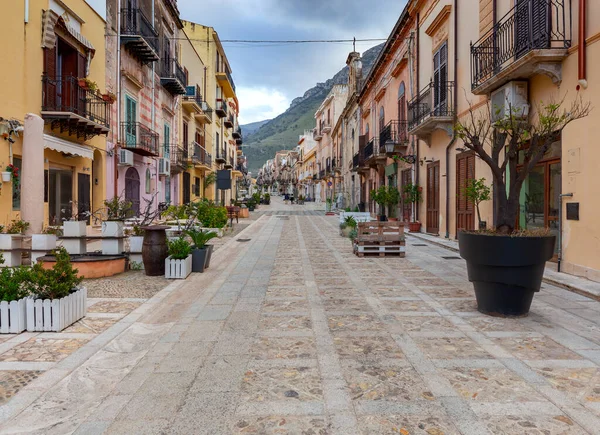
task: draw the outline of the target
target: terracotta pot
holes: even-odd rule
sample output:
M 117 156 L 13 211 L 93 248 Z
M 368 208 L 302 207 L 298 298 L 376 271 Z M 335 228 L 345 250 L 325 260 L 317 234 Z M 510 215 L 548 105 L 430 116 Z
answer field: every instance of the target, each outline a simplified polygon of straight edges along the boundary
M 420 232 L 421 224 L 420 222 L 409 222 L 408 227 L 409 225 L 409 231 L 412 232 Z

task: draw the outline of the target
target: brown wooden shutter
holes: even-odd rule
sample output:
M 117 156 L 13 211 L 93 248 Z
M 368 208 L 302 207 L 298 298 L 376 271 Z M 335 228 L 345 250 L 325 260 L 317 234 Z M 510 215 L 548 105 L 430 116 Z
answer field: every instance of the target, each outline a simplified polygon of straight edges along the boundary
M 86 71 L 86 66 L 87 60 L 84 54 L 78 53 L 77 74 L 78 77 L 82 78 L 87 76 Z
M 42 105 L 44 110 L 57 110 L 56 105 L 57 97 L 56 72 L 57 68 L 56 61 L 57 54 L 56 47 L 51 48 L 44 48 L 44 57 L 43 55 L 44 63 L 44 73 L 46 76 L 43 85 L 43 101 Z

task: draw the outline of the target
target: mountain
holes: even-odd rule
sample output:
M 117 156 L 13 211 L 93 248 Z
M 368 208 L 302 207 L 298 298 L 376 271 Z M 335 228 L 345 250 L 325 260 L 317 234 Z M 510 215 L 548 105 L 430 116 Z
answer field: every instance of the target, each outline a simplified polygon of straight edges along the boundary
M 240 125 L 240 126 L 242 130 L 243 134 L 247 136 L 255 132 L 266 123 L 270 121 L 270 119 L 266 119 L 268 120 L 259 121 L 243 125 Z
M 341 70 L 330 79 L 323 83 L 319 83 L 291 102 L 290 106 L 285 112 L 273 119 L 265 122 L 257 129 L 253 131 L 242 126 L 244 137 L 244 153 L 247 157 L 249 171 L 255 176 L 266 160 L 273 158 L 277 151 L 295 148 L 297 144 L 299 137 L 306 130 L 314 128 L 315 124 L 314 114 L 335 84 L 346 84 L 348 80 L 348 67 L 344 66 Z M 364 52 L 362 57 L 363 71 L 363 77 L 367 76 L 384 44 L 380 44 Z

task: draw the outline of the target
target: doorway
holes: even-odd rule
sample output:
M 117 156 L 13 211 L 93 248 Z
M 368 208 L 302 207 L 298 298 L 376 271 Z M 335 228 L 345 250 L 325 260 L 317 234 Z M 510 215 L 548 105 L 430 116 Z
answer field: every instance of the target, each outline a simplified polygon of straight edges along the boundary
M 138 171 L 135 168 L 131 167 L 127 169 L 125 176 L 125 199 L 131 202 L 133 211 L 135 216 L 138 216 L 140 212 L 140 179 Z
M 191 201 L 191 176 L 188 172 L 184 172 L 183 175 L 183 204 L 189 204 Z
M 90 216 L 92 204 L 91 205 L 90 186 L 90 174 L 77 173 L 78 189 L 78 220 L 82 221 L 86 221 L 89 226 L 90 223 Z
M 73 198 L 73 174 L 71 170 L 53 169 L 49 169 L 49 196 L 48 200 L 49 206 L 49 222 L 53 225 L 61 225 L 66 220 L 70 220 L 73 215 L 73 206 L 72 202 Z
M 432 234 L 439 234 L 439 225 L 440 181 L 440 163 L 439 161 L 428 164 L 427 168 L 426 211 L 426 232 Z
M 409 222 L 411 219 L 412 208 L 412 204 L 405 200 L 404 199 L 404 195 L 402 195 L 402 217 L 404 222 Z M 401 184 L 402 192 L 404 191 L 405 187 L 412 183 L 412 178 L 411 169 L 405 169 L 401 171 Z

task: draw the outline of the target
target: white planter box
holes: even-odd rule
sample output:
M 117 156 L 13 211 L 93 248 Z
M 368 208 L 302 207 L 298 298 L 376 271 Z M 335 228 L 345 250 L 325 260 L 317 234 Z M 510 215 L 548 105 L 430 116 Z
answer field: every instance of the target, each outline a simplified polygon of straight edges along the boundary
M 43 251 L 48 252 L 56 249 L 57 241 L 57 236 L 50 234 L 32 234 L 32 251 Z
M 10 302 L 4 301 L 0 302 L 0 333 L 22 333 L 26 328 L 26 302 L 28 298 L 24 298 L 19 300 Z
M 371 220 L 371 216 L 369 212 L 341 212 L 340 215 L 340 223 L 344 222 L 346 217 L 351 216 L 355 219 L 356 222 L 370 222 Z
M 123 237 L 124 233 L 124 222 L 120 221 L 103 221 L 102 224 L 102 237 Z
M 0 250 L 6 250 L 21 249 L 22 235 L 18 234 L 0 234 Z
M 141 253 L 143 249 L 143 242 L 144 236 L 130 236 L 129 239 L 129 252 L 132 253 Z
M 84 287 L 61 299 L 47 300 L 28 298 L 26 301 L 26 309 L 27 319 L 26 321 L 27 331 L 50 331 L 59 332 L 85 316 L 87 311 L 87 289 Z
M 82 237 L 86 236 L 86 221 L 65 221 L 63 224 L 63 235 L 66 237 Z
M 169 256 L 165 261 L 165 277 L 168 279 L 185 279 L 191 273 L 192 269 L 192 255 L 190 254 L 186 259 L 180 260 L 174 260 Z
M 11 180 L 11 172 L 5 171 L 4 173 L 4 170 L 1 174 L 2 178 L 2 182 L 10 182 Z

